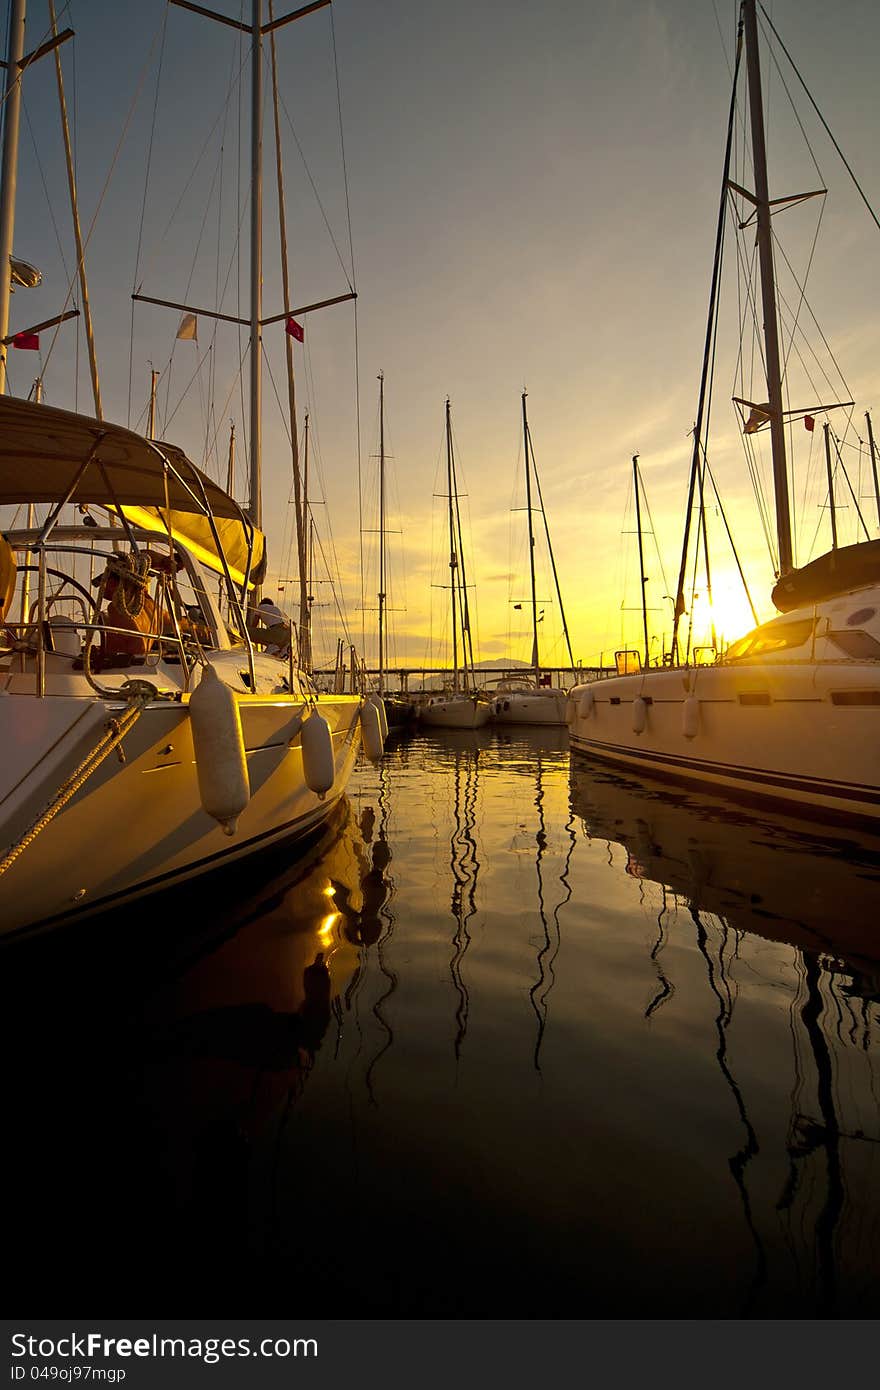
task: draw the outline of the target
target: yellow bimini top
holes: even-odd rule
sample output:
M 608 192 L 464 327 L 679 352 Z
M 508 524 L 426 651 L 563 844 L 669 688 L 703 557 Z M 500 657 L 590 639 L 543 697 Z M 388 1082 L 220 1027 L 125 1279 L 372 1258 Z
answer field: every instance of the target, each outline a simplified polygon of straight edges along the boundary
M 0 506 L 34 503 L 98 505 L 145 529 L 172 536 L 213 572 L 224 573 L 221 547 L 232 582 L 253 585 L 262 581 L 266 567 L 265 535 L 256 528 L 235 500 L 199 469 L 176 445 L 148 440 L 127 428 L 33 402 L 5 396 L 0 397 Z

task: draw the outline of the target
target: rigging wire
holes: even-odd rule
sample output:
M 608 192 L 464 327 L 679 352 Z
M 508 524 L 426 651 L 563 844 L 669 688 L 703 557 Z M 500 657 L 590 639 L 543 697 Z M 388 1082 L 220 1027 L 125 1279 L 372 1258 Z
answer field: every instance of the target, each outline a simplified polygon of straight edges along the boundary
M 147 155 L 143 196 L 139 223 L 134 276 L 132 286 L 132 292 L 136 291 L 138 278 L 149 183 L 152 161 L 154 139 L 157 121 L 159 94 L 164 60 L 168 10 L 167 4 L 164 9 L 160 50 Z M 133 379 L 133 359 L 135 303 L 132 299 L 130 307 L 130 343 L 127 424 L 131 425 L 131 410 Z
M 341 91 L 333 9 L 332 4 L 329 9 L 330 28 L 336 86 L 338 122 L 344 185 L 352 282 L 351 289 L 356 293 L 356 278 L 348 176 L 345 152 Z M 359 537 L 363 532 L 363 508 L 361 495 L 362 483 L 362 457 L 359 352 L 359 325 L 357 299 L 354 299 L 354 329 L 357 465 L 359 521 Z M 364 583 L 362 545 L 361 541 L 361 577 L 362 615 L 365 594 Z M 362 621 L 362 648 L 365 644 L 365 630 Z
M 760 8 L 781 49 L 791 66 L 815 112 L 852 180 L 875 225 L 880 229 L 880 223 L 857 178 L 808 88 L 793 59 L 778 33 L 762 3 Z

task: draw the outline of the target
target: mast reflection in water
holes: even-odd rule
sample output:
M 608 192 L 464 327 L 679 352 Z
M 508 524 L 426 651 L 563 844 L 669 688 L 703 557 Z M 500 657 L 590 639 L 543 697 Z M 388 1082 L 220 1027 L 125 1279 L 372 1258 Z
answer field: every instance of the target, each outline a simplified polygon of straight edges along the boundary
M 16 1199 L 10 1243 L 22 1296 L 77 1288 L 111 1314 L 157 1295 L 163 1314 L 378 1316 L 872 1316 L 879 1306 L 878 1019 L 880 844 L 658 786 L 647 788 L 569 754 L 564 729 L 417 733 L 353 775 L 348 802 L 304 862 L 263 861 L 259 873 L 161 901 L 97 927 L 5 954 L 7 1055 L 20 1059 L 7 1103 Z M 61 1258 L 60 1230 L 78 1266 Z

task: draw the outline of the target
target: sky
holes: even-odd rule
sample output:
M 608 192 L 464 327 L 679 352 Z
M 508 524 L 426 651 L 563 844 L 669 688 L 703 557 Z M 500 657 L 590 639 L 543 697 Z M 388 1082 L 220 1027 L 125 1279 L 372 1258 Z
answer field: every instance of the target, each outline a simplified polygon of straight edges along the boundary
M 331 653 L 340 626 L 319 556 L 339 569 L 350 636 L 375 661 L 378 372 L 385 376 L 391 664 L 441 664 L 448 659 L 444 407 L 450 397 L 477 660 L 530 659 L 528 580 L 520 394 L 527 389 L 529 423 L 575 660 L 588 666 L 641 639 L 631 457 L 638 453 L 646 497 L 645 550 L 652 656 L 661 653 L 677 574 L 718 207 L 737 7 L 729 0 L 482 0 L 339 0 L 277 35 L 293 303 L 300 305 L 357 289 L 358 301 L 309 314 L 295 356 L 298 411 L 308 409 L 319 559 L 315 579 L 317 647 Z M 198 343 L 174 341 L 180 314 L 130 301 L 133 287 L 148 295 L 247 316 L 249 47 L 236 31 L 155 0 L 57 0 L 60 24 L 76 31 L 63 56 L 75 140 L 80 208 L 106 418 L 144 428 L 151 364 L 159 371 L 160 431 L 215 476 L 225 479 L 228 420 L 236 420 L 238 500 L 246 501 L 247 381 L 238 372 L 245 339 L 200 317 Z M 864 411 L 878 404 L 877 272 L 880 233 L 813 113 L 801 117 L 817 168 L 790 113 L 782 76 L 794 92 L 798 79 L 766 63 L 771 196 L 826 187 L 829 193 L 774 219 L 794 266 L 810 268 L 807 299 L 846 377 L 833 390 L 856 401 L 844 457 L 871 536 L 878 534 L 863 451 Z M 875 92 L 880 10 L 868 0 L 766 0 L 766 7 L 874 209 L 880 206 L 880 149 Z M 52 58 L 26 73 L 14 253 L 43 269 L 42 286 L 13 296 L 12 331 L 64 309 L 74 260 Z M 771 616 L 772 571 L 734 412 L 738 310 L 734 277 L 726 273 L 709 457 L 760 619 Z M 294 613 L 290 442 L 276 396 L 285 399 L 282 328 L 264 333 L 264 518 L 271 563 L 266 591 Z M 42 368 L 47 402 L 92 411 L 81 326 L 67 326 L 41 339 L 42 354 L 11 353 L 9 390 L 24 395 Z M 820 414 L 813 436 L 794 426 L 797 559 L 803 562 L 829 545 Z M 714 501 L 708 522 L 717 628 L 729 641 L 753 625 Z M 265 110 L 264 315 L 282 312 L 271 108 Z M 566 665 L 557 600 L 539 536 L 537 582 L 543 663 Z M 791 407 L 831 403 L 820 375 L 798 385 L 790 356 Z M 28 0 L 28 48 L 48 30 L 44 0 Z M 842 481 L 841 539 L 856 539 L 858 515 Z M 696 578 L 695 632 L 706 620 L 704 576 Z M 238 18 L 239 0 L 215 0 L 214 9 Z M 850 411 L 827 416 L 840 432 Z M 797 321 L 819 340 L 803 307 Z

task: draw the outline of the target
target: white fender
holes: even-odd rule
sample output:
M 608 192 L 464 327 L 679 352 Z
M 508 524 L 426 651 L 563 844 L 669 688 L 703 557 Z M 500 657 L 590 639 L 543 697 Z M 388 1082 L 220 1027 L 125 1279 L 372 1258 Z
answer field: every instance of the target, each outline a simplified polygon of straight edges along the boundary
M 377 693 L 373 692 L 368 696 L 368 700 L 375 706 L 378 712 L 383 744 L 383 748 L 388 735 L 388 729 L 387 714 L 383 698 Z
M 632 718 L 632 728 L 635 733 L 640 734 L 645 730 L 647 723 L 647 706 L 645 700 L 640 696 L 633 701 Z
M 310 790 L 322 797 L 332 788 L 335 778 L 335 763 L 330 726 L 324 717 L 314 708 L 302 726 L 301 739 L 301 748 L 305 781 Z
M 578 714 L 580 718 L 585 719 L 589 718 L 592 714 L 594 710 L 594 695 L 592 690 L 588 688 L 581 693 L 578 703 Z
M 376 762 L 381 758 L 384 747 L 384 741 L 381 730 L 378 709 L 372 701 L 368 700 L 361 705 L 360 715 L 362 742 L 365 753 L 371 761 Z
M 683 702 L 682 717 L 682 731 L 685 738 L 692 739 L 698 734 L 700 723 L 700 702 L 694 694 L 689 694 Z
M 214 666 L 204 665 L 199 683 L 191 694 L 188 706 L 200 795 L 203 809 L 218 822 L 226 835 L 234 835 L 238 818 L 249 802 L 250 790 L 243 735 L 238 703 L 234 692 L 220 680 Z

